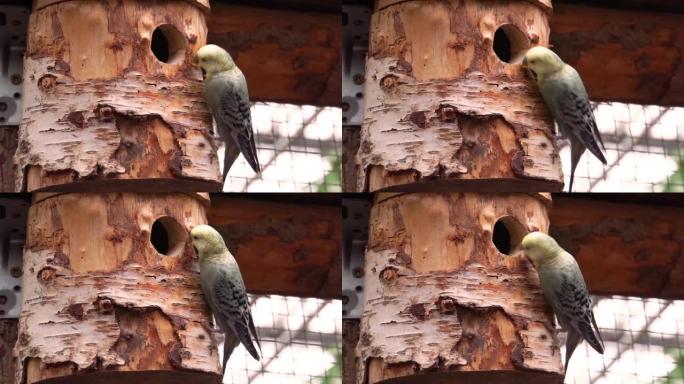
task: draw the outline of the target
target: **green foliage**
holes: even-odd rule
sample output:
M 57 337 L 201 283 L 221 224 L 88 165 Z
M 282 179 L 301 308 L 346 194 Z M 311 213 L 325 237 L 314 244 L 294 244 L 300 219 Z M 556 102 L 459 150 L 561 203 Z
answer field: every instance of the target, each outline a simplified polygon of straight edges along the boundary
M 332 169 L 323 179 L 319 185 L 318 184 L 317 192 L 341 192 L 341 155 L 334 153 L 325 154 L 325 158 L 331 163 Z
M 684 349 L 674 348 L 669 348 L 665 352 L 674 358 L 676 365 L 674 369 L 668 373 L 667 378 L 663 379 L 660 384 L 676 384 L 684 382 Z
M 677 171 L 670 176 L 667 181 L 664 187 L 663 192 L 684 192 L 684 157 L 677 156 L 677 153 L 670 153 L 670 155 L 678 160 L 678 167 Z
M 330 369 L 326 371 L 326 377 L 321 380 L 321 384 L 326 384 L 341 383 L 342 371 L 342 357 L 340 349 L 335 347 L 327 348 L 327 352 L 335 356 L 335 364 Z

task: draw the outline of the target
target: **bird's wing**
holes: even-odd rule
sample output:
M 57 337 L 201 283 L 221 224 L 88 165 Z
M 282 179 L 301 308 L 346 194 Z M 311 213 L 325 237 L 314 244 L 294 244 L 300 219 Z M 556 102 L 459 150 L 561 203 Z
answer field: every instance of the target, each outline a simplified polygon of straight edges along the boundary
M 221 316 L 225 321 L 226 325 L 230 328 L 254 359 L 259 360 L 259 356 L 253 343 L 250 333 L 250 329 L 253 328 L 253 324 L 247 295 L 243 285 L 233 282 L 227 271 L 221 270 L 219 278 L 215 279 L 212 288 L 215 296 L 216 316 Z M 256 333 L 254 330 L 254 335 L 256 338 Z
M 260 173 L 260 168 L 253 133 L 250 110 L 251 106 L 247 92 L 240 91 L 231 83 L 221 95 L 219 101 L 219 110 L 215 116 L 229 131 L 232 138 L 237 145 L 251 167 L 255 172 Z M 230 83 L 230 80 L 225 80 Z
M 564 128 L 563 132 L 570 132 L 576 138 L 582 142 L 582 144 L 603 163 L 606 164 L 607 162 L 598 145 L 597 140 L 603 148 L 603 142 L 599 133 L 588 98 L 583 93 L 576 89 L 569 87 L 563 87 L 561 93 L 557 99 L 556 106 L 556 119 L 559 125 Z
M 567 319 L 569 320 L 571 326 L 578 331 L 587 342 L 598 352 L 603 354 L 604 350 L 602 340 L 598 328 L 592 328 L 595 324 L 593 313 L 591 309 L 591 300 L 585 286 L 573 283 L 569 278 L 565 277 L 556 293 L 558 300 L 558 305 L 554 309 Z

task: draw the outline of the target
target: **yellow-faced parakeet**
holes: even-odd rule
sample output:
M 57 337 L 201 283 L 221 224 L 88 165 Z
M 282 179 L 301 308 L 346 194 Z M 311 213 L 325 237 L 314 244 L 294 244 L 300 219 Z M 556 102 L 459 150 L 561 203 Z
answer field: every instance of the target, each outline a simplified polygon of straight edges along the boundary
M 199 258 L 201 286 L 206 300 L 220 329 L 225 333 L 225 338 L 223 360 L 223 369 L 225 370 L 227 361 L 236 346 L 242 343 L 253 358 L 259 361 L 259 355 L 252 340 L 254 340 L 261 351 L 258 337 L 251 313 L 247 293 L 237 262 L 228 250 L 222 237 L 215 229 L 207 225 L 198 225 L 192 229 L 191 234 L 193 247 Z
M 571 193 L 576 167 L 586 148 L 605 165 L 607 162 L 598 144 L 605 148 L 595 121 L 589 99 L 581 78 L 575 69 L 565 63 L 552 51 L 542 46 L 535 46 L 527 51 L 523 60 L 523 67 L 528 69 L 534 76 L 541 94 L 544 100 L 560 129 L 561 136 L 569 139 L 571 144 L 571 172 L 569 189 Z
M 566 372 L 571 355 L 583 338 L 600 354 L 604 353 L 603 342 L 591 308 L 591 300 L 584 280 L 578 265 L 573 256 L 561 248 L 553 238 L 541 232 L 531 232 L 524 237 L 521 244 L 521 249 L 532 262 L 539 276 L 541 288 L 547 303 L 551 306 L 563 330 L 567 331 L 565 367 Z

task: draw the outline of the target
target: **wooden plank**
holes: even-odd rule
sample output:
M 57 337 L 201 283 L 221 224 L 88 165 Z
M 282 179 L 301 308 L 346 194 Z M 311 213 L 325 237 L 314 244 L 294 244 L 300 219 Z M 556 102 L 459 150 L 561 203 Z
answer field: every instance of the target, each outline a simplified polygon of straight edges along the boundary
M 681 224 L 684 220 L 684 207 L 659 205 L 657 196 L 646 197 L 643 202 L 615 202 L 583 196 L 554 195 L 550 216 L 551 222 L 550 234 L 557 239 L 561 246 L 576 257 L 591 293 L 603 295 L 622 295 L 676 299 L 684 299 L 684 228 Z M 649 205 L 648 200 L 654 201 Z
M 317 205 L 310 202 L 317 199 L 313 196 L 308 197 L 309 202 L 294 200 L 295 202 L 237 198 L 229 195 L 217 194 L 212 196 L 211 208 L 208 213 L 209 224 L 216 228 L 223 236 L 229 249 L 237 259 L 248 290 L 256 294 L 278 294 L 308 297 L 331 298 L 339 298 L 341 294 L 341 259 L 340 255 L 341 239 L 341 204 Z
M 597 101 L 618 101 L 643 104 L 674 105 L 684 105 L 684 30 L 682 26 L 683 15 L 642 10 L 629 10 L 554 2 L 554 13 L 551 19 L 551 45 L 564 61 L 576 68 L 582 77 L 591 99 Z
M 222 46 L 231 54 L 245 75 L 249 86 L 250 96 L 253 101 L 268 101 L 286 103 L 339 106 L 341 97 L 341 13 L 306 12 L 212 3 L 212 13 L 208 21 L 208 42 Z

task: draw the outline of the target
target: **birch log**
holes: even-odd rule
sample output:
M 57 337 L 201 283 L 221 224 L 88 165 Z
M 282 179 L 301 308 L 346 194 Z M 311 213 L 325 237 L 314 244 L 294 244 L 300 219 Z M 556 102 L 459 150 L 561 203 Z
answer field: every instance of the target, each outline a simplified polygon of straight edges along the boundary
M 533 45 L 547 45 L 549 32 L 547 17 L 550 10 L 550 1 L 410 0 L 378 0 L 371 20 L 369 50 L 366 65 L 365 110 L 358 160 L 357 190 L 433 190 L 446 186 L 463 190 L 516 191 L 553 191 L 562 189 L 562 173 L 560 159 L 553 140 L 553 123 L 534 84 L 519 65 L 527 48 Z M 493 48 L 495 44 L 503 55 L 499 59 Z
M 388 379 L 409 383 L 414 382 L 561 383 L 563 370 L 550 308 L 545 304 L 534 268 L 515 249 L 526 232 L 535 230 L 548 231 L 547 204 L 542 197 L 523 194 L 447 194 L 421 193 L 389 196 L 379 195 L 371 213 L 364 279 L 364 311 L 362 315 L 357 353 L 358 358 L 357 383 L 371 384 Z M 494 242 L 508 251 L 510 256 L 499 251 Z
M 193 260 L 187 232 L 194 226 L 207 223 L 204 203 L 196 196 L 173 194 L 81 193 L 45 196 L 39 195 L 29 211 L 27 238 L 23 261 L 23 303 L 15 352 L 18 357 L 16 383 L 32 384 L 44 379 L 55 378 L 51 383 L 118 383 L 179 382 L 216 383 L 220 378 L 218 352 L 209 326 L 210 316 L 200 288 L 197 265 Z
M 15 159 L 17 166 L 16 190 L 100 190 L 159 190 L 160 185 L 173 187 L 175 191 L 204 191 L 221 189 L 218 160 L 211 135 L 211 119 L 205 102 L 199 69 L 191 65 L 192 54 L 206 42 L 207 29 L 205 19 L 208 4 L 207 0 L 143 1 L 127 0 L 79 1 L 36 0 L 29 22 L 27 51 L 24 59 L 23 114 Z

